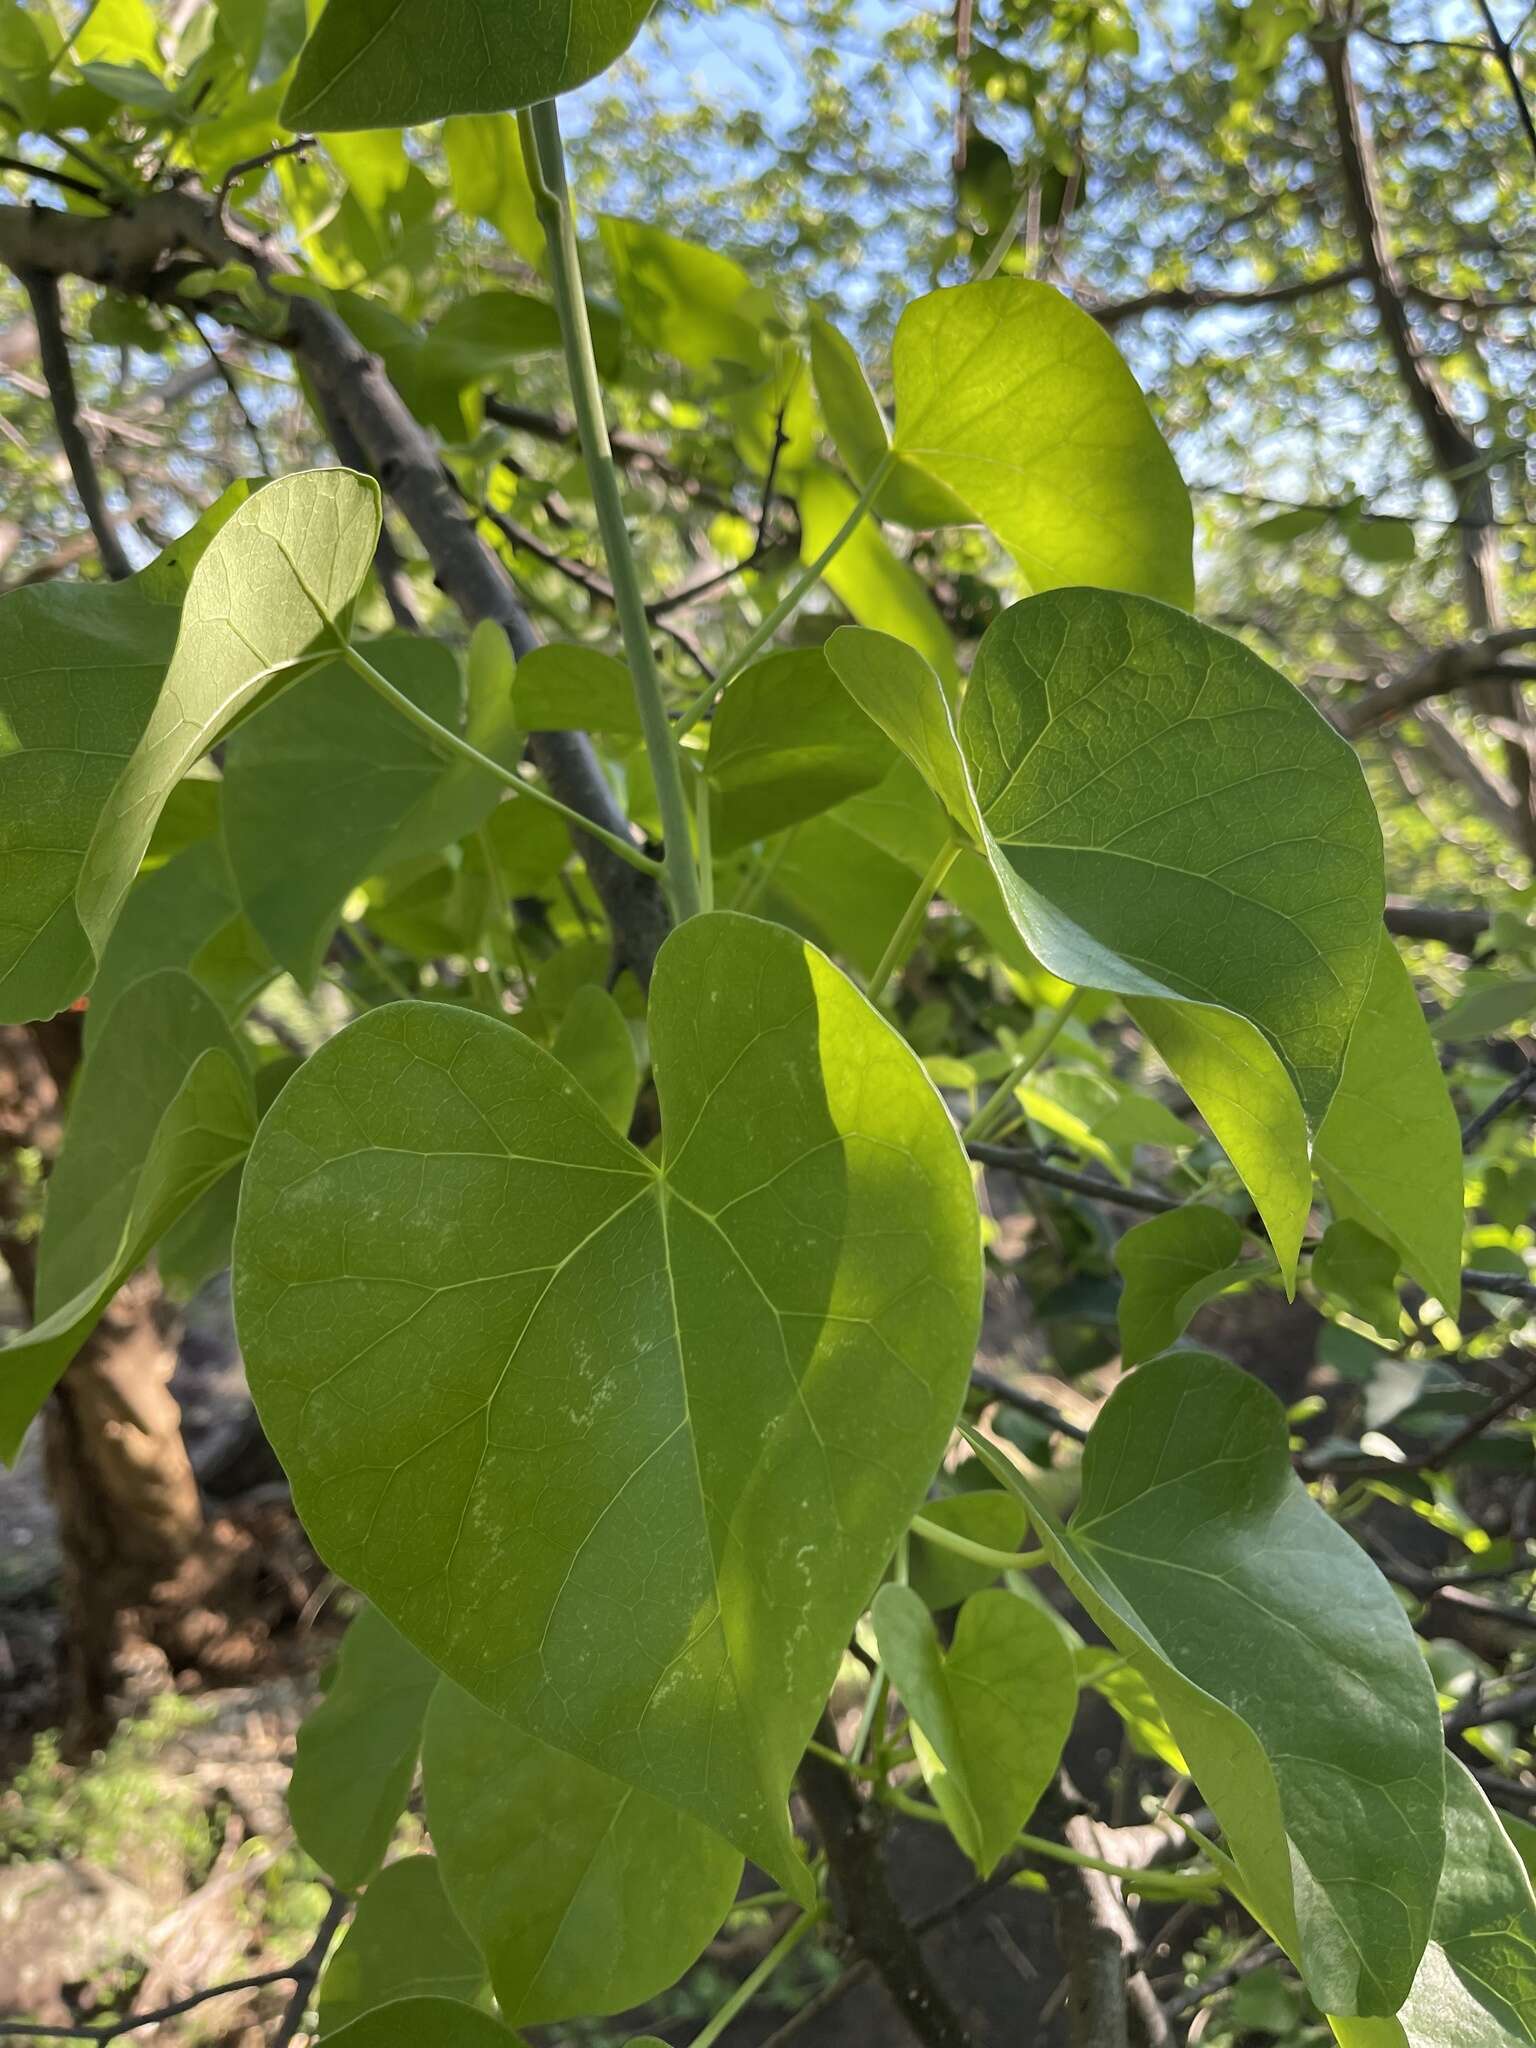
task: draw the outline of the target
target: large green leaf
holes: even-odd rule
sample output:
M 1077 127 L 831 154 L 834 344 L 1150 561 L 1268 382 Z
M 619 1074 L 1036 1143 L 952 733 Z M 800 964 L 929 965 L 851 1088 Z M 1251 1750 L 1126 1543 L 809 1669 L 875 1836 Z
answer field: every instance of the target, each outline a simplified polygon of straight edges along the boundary
M 504 2018 L 518 2026 L 618 2012 L 645 2002 L 683 1976 L 718 1930 L 741 1882 L 742 1857 L 721 1838 L 683 1813 L 526 1734 L 444 1680 L 428 1714 L 423 1764 L 429 1822 L 447 1894 L 489 1964 L 493 1990 Z
M 983 1876 L 989 1874 L 1017 1836 L 1054 1776 L 1077 1708 L 1077 1685 L 1071 1652 L 1056 1621 L 1043 1609 L 1006 1590 L 977 1591 L 960 1608 L 951 1645 L 943 1650 L 928 1606 L 911 1587 L 887 1585 L 876 1596 L 872 1616 L 882 1661 L 911 1716 L 919 1761 L 927 1784 L 961 1846 Z
M 389 1865 L 368 1885 L 346 1934 L 332 1954 L 321 1983 L 319 2002 L 320 2034 L 325 2037 L 371 2009 L 402 1999 L 424 1996 L 442 1997 L 471 2007 L 480 2001 L 488 1981 L 485 1962 L 446 1898 L 436 1858 L 414 1854 Z
M 265 1120 L 245 1180 L 236 1250 L 236 1312 L 254 1394 L 317 1547 L 456 1681 L 528 1732 L 697 1817 L 802 1892 L 805 1878 L 787 1823 L 784 1796 L 854 1621 L 931 1475 L 966 1385 L 979 1310 L 980 1260 L 969 1170 L 942 1105 L 905 1044 L 822 956 L 780 929 L 728 913 L 682 925 L 659 954 L 649 1019 L 664 1138 L 660 1165 L 628 1145 L 556 1062 L 507 1025 L 435 1005 L 395 1005 L 357 1020 L 312 1057 Z
M 745 669 L 724 693 L 710 726 L 708 773 L 719 804 L 714 843 L 723 854 L 831 808 L 850 795 L 878 784 L 894 765 L 894 752 L 885 734 L 855 704 L 818 649 L 777 652 Z
M 246 722 L 228 743 L 222 826 L 231 868 L 247 916 L 273 955 L 305 988 L 313 984 L 348 893 L 373 871 L 432 852 L 474 830 L 500 799 L 500 786 L 487 771 L 445 765 L 441 752 L 343 663 L 328 664 Z M 400 632 L 367 644 L 368 659 L 409 698 L 451 731 L 463 728 L 463 679 L 452 651 L 441 643 Z
M 77 886 L 78 919 L 98 956 L 102 950 L 169 794 L 184 774 L 273 678 L 295 667 L 321 642 L 335 639 L 370 568 L 380 525 L 380 496 L 375 481 L 345 469 L 304 472 L 272 483 L 241 505 L 207 545 L 188 583 L 174 655 L 143 733 L 96 822 Z
M 0 1353 L 0 1457 L 10 1462 L 35 1411 L 90 1333 L 110 1299 L 168 1227 L 243 1156 L 255 1131 L 256 1113 L 250 1076 L 218 1008 L 202 988 L 181 970 L 164 969 L 134 984 L 118 999 L 84 1063 L 73 1092 L 68 1137 L 51 1179 L 39 1255 L 36 1326 Z
M 1336 1216 L 1360 1223 L 1399 1252 L 1405 1268 L 1454 1315 L 1460 1305 L 1463 1204 L 1462 1157 L 1458 1119 L 1411 981 L 1390 934 L 1380 933 L 1367 999 L 1352 1038 L 1337 1094 L 1317 1135 L 1313 1158 Z
M 1332 2021 L 1341 2048 L 1530 2048 L 1536 2041 L 1536 1897 L 1525 1865 L 1478 1784 L 1458 1758 L 1446 1756 L 1446 1855 L 1433 1915 L 1432 1934 L 1406 2003 L 1394 2019 Z
M 563 94 L 605 69 L 634 40 L 654 0 L 553 0 L 553 5 L 507 5 L 505 0 L 442 0 L 428 9 L 410 0 L 330 0 L 302 52 L 281 110 L 281 119 L 290 129 L 345 130 L 411 126 L 451 115 L 516 109 Z
M 519 723 L 528 730 L 575 730 L 638 737 L 642 732 L 632 680 L 623 662 L 594 648 L 564 643 L 553 643 L 533 649 L 517 664 L 511 700 Z
M 355 1890 L 370 1880 L 382 1863 L 411 1792 L 429 1700 L 439 1681 L 438 1671 L 370 1604 L 352 1621 L 341 1646 L 327 1692 L 299 1729 L 288 1793 L 289 1810 L 300 1845 L 342 1889 Z
M 1148 1364 L 1119 1384 L 1089 1434 L 1079 1510 L 1066 1531 L 1018 1470 L 978 1438 L 979 1453 L 1024 1496 L 1042 1539 L 1092 1616 L 1146 1679 L 1203 1794 L 1216 1813 L 1253 1909 L 1297 1962 L 1318 2005 L 1341 2014 L 1392 2014 L 1407 1995 L 1426 1943 L 1443 1854 L 1443 1744 L 1434 1689 L 1403 1608 L 1360 1548 L 1310 1497 L 1291 1471 L 1285 1414 L 1269 1391 L 1224 1361 L 1191 1351 Z
M 137 578 L 118 585 L 51 582 L 25 588 L 0 599 L 0 891 L 0 1019 L 17 1022 L 50 1016 L 83 992 L 92 978 L 93 952 L 78 917 L 75 894 L 90 836 L 150 717 L 175 640 L 178 612 Z
M 1379 824 L 1355 754 L 1292 686 L 1239 643 L 1147 598 L 1071 589 L 1027 600 L 1006 610 L 982 638 L 957 733 L 937 679 L 907 646 L 862 629 L 840 629 L 827 645 L 830 660 L 853 695 L 918 766 L 961 832 L 986 854 L 1020 931 L 1042 964 L 1066 980 L 1134 997 L 1174 998 L 1222 1009 L 1253 1022 L 1282 1060 L 1310 1117 L 1322 1120 L 1374 967 L 1384 892 Z
M 1117 1313 L 1124 1365 L 1134 1366 L 1175 1344 L 1199 1308 L 1238 1279 L 1243 1236 L 1240 1224 L 1225 1212 L 1197 1202 L 1131 1227 L 1115 1244 L 1113 1257 L 1124 1282 Z
M 1007 548 L 1032 591 L 1085 582 L 1187 605 L 1192 601 L 1192 517 L 1188 494 L 1135 380 L 1103 328 L 1049 285 L 1013 278 L 996 278 L 937 291 L 907 306 L 896 329 L 893 359 L 897 453 L 955 493 Z

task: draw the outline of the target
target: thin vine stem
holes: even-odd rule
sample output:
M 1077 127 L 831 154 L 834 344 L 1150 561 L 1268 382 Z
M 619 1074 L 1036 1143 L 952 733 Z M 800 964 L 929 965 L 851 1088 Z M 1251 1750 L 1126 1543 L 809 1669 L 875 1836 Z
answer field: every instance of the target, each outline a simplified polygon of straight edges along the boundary
M 774 606 L 741 648 L 678 717 L 671 730 L 680 739 L 704 717 L 718 697 L 770 641 L 815 586 L 862 521 L 894 464 L 894 452 L 886 451 L 839 529 L 786 595 Z
M 1023 1831 L 1014 1837 L 1012 1849 L 1033 1857 L 1097 1871 L 1121 1881 L 1144 1896 L 1210 1898 L 1221 1889 L 1222 1879 L 1213 1873 L 1181 1874 L 1119 1864 L 1073 1849 L 1064 1844 Z M 912 1819 L 947 1827 L 949 1823 L 937 1806 L 887 1785 L 877 1791 L 879 1800 Z
M 701 898 L 681 763 L 651 640 L 651 628 L 610 441 L 585 298 L 576 233 L 556 104 L 547 100 L 518 115 L 538 213 L 548 244 L 551 276 L 578 433 L 651 768 L 663 832 L 665 888 L 679 923 L 700 912 Z
M 911 1533 L 940 1548 L 979 1564 L 990 1565 L 999 1571 L 1035 1569 L 1050 1562 L 1050 1554 L 1043 1547 L 1023 1552 L 1008 1552 L 979 1543 L 918 1514 L 909 1525 Z
M 605 845 L 637 869 L 657 877 L 663 873 L 662 866 L 629 841 L 603 827 L 498 762 L 437 721 L 389 681 L 356 647 L 342 644 L 338 651 L 345 664 L 443 751 L 467 761 L 488 774 L 518 796 L 527 797 L 553 811 L 582 832 Z
M 691 2048 L 711 2048 L 740 2013 L 748 2006 L 759 1990 L 825 1917 L 828 1909 L 825 1903 L 820 1903 L 796 1919 L 758 1965 L 717 2011 L 691 2044 Z
M 966 1142 L 985 1140 L 999 1120 L 999 1113 L 1012 1099 L 1017 1088 L 1049 1050 L 1076 1010 L 1085 991 L 1076 987 L 1053 1015 L 1042 1037 L 1016 1060 L 1000 1083 L 961 1131 Z
M 879 1002 L 888 984 L 904 962 L 933 897 L 940 887 L 962 848 L 959 839 L 949 839 L 943 846 L 919 884 L 870 980 L 866 993 L 873 1004 Z

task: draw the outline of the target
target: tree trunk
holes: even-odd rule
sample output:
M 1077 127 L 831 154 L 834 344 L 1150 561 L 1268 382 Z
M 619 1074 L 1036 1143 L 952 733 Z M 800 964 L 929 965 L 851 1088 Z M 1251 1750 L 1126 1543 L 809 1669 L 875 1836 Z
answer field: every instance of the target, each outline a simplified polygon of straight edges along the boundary
M 65 1733 L 71 1750 L 90 1751 L 110 1736 L 118 1658 L 128 1632 L 154 1640 L 178 1663 L 194 1660 L 212 1619 L 203 1609 L 191 1611 L 177 1579 L 208 1542 L 198 1489 L 169 1383 L 175 1360 L 173 1331 L 156 1278 L 146 1270 L 125 1285 L 49 1400 L 44 1414 L 44 1464 L 63 1557 L 61 1595 L 67 1660 L 62 1675 Z M 69 1014 L 34 1029 L 0 1028 L 0 1250 L 28 1315 L 34 1301 L 36 1196 L 30 1156 L 51 1160 L 60 1138 L 60 1101 L 80 1057 L 79 1018 Z

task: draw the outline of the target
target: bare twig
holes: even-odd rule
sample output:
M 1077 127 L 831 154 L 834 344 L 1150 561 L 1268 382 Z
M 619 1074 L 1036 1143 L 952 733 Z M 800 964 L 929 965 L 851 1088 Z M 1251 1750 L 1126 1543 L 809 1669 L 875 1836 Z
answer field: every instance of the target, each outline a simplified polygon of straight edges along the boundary
M 1470 1151 L 1486 1130 L 1508 1111 L 1520 1104 L 1536 1085 L 1536 1062 L 1528 1061 L 1522 1073 L 1516 1076 L 1484 1109 L 1469 1119 L 1462 1129 L 1461 1138 L 1463 1152 Z
M 28 176 L 79 196 L 102 202 L 105 195 L 99 186 L 50 166 L 41 165 L 7 154 L 0 153 L 0 171 L 10 171 Z
M 1198 1982 L 1169 1998 L 1165 2008 L 1170 2018 L 1175 2018 L 1230 1988 L 1247 1976 L 1279 1959 L 1281 1952 L 1274 1942 L 1261 1941 L 1258 1945 Z
M 986 1166 L 1012 1172 L 1020 1177 L 1080 1194 L 1109 1204 L 1150 1214 L 1166 1214 L 1182 1206 L 1178 1200 L 1152 1191 L 1122 1186 L 1110 1180 L 1057 1167 L 1029 1150 L 973 1142 L 965 1147 L 970 1158 Z
M 1494 56 L 1505 76 L 1521 127 L 1532 154 L 1536 159 L 1536 121 L 1520 75 L 1513 47 L 1502 31 L 1489 0 L 1477 0 Z
M 973 1367 L 970 1384 L 988 1397 L 1029 1416 L 1052 1430 L 1080 1443 L 1086 1441 L 1088 1433 L 1047 1402 L 1023 1392 L 1001 1377 L 983 1368 Z
M 1530 1726 L 1536 1714 L 1536 1683 L 1518 1687 L 1500 1696 L 1491 1697 L 1479 1688 L 1465 1701 L 1445 1714 L 1442 1724 L 1449 1735 L 1507 1720 L 1522 1728 Z
M 855 1790 L 847 1773 L 827 1758 L 808 1751 L 799 1768 L 799 1785 L 821 1836 L 837 1898 L 840 1918 L 852 1950 L 877 1973 L 916 2037 L 930 2048 L 968 2048 L 968 2033 L 931 1974 L 914 1933 L 903 1920 L 889 1886 L 873 1816 Z M 836 1751 L 836 1731 L 824 1714 L 816 1735 L 823 1748 Z
M 83 511 L 94 534 L 105 574 L 117 581 L 133 573 L 105 503 L 93 456 L 80 424 L 77 394 L 67 340 L 64 332 L 58 281 L 54 276 L 30 270 L 19 273 L 32 307 L 43 374 L 47 384 L 60 442 L 66 455 Z
M 215 193 L 215 205 L 219 218 L 223 218 L 233 188 L 246 176 L 266 169 L 277 160 L 290 156 L 303 156 L 317 146 L 316 136 L 304 134 L 237 161 L 225 173 Z
M 350 1904 L 346 1895 L 335 1892 L 309 1950 L 293 1964 L 209 1986 L 152 2011 L 98 2024 L 53 2025 L 24 2020 L 0 2020 L 0 2037 L 82 2041 L 101 2045 L 185 2014 L 216 1999 L 281 1983 L 293 1983 L 294 1990 L 272 2048 L 288 2048 L 303 2017 L 310 1995 Z

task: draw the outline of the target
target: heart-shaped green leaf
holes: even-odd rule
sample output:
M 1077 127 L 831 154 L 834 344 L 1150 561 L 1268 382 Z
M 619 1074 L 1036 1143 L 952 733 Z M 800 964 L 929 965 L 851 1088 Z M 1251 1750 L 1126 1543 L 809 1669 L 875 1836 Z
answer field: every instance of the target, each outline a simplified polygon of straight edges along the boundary
M 1063 979 L 1133 997 L 1170 998 L 1221 1008 L 1254 1023 L 1281 1059 L 1314 1123 L 1326 1112 L 1375 963 L 1384 893 L 1380 829 L 1356 756 L 1296 689 L 1237 642 L 1145 598 L 1067 589 L 1011 606 L 983 636 L 957 731 L 937 680 L 909 647 L 859 628 L 841 628 L 828 643 L 829 658 L 851 693 L 919 767 L 961 833 L 985 852 L 1019 930 L 1042 963 Z
M 1010 1592 L 994 1589 L 976 1592 L 961 1607 L 950 1648 L 943 1651 L 928 1607 L 912 1588 L 887 1584 L 877 1595 L 872 1613 L 881 1659 L 911 1716 L 919 1761 L 927 1784 L 961 1846 L 983 1876 L 988 1875 L 1018 1835 L 1055 1773 L 1076 1711 L 1077 1685 L 1071 1652 L 1056 1622 L 1045 1610 Z
M 1080 1508 L 1065 1531 L 1026 1479 L 984 1439 L 972 1438 L 980 1455 L 1022 1495 L 1044 1543 L 1092 1616 L 1146 1679 L 1205 1797 L 1217 1815 L 1254 1911 L 1300 1966 L 1315 2002 L 1333 2013 L 1393 2014 L 1407 1995 L 1427 1939 L 1443 1851 L 1444 1752 L 1436 1696 L 1414 1634 L 1398 1601 L 1360 1548 L 1309 1496 L 1291 1471 L 1285 1413 L 1267 1389 L 1223 1360 L 1190 1351 L 1152 1362 L 1120 1382 L 1087 1441 Z
M 1317 1135 L 1313 1156 L 1336 1217 L 1357 1221 L 1397 1250 L 1407 1271 L 1455 1314 L 1460 1304 L 1463 1177 L 1460 1133 L 1455 1110 L 1409 975 L 1389 934 L 1381 931 L 1366 1001 L 1352 1037 L 1339 1089 Z
M 1431 1939 L 1405 2004 L 1394 2019 L 1332 2021 L 1341 2048 L 1494 2048 L 1530 2048 L 1536 2041 L 1536 1895 L 1524 1864 L 1479 1785 L 1458 1758 L 1446 1756 L 1446 1859 L 1435 1903 Z
M 743 1858 L 721 1838 L 685 1814 L 522 1732 L 448 1681 L 441 1682 L 428 1715 L 423 1760 L 428 1817 L 447 1895 L 489 1964 L 492 1986 L 503 2017 L 516 2026 L 615 2013 L 642 2004 L 685 1974 L 717 1932 L 739 1887 Z
M 1239 1259 L 1243 1241 L 1242 1228 L 1234 1218 L 1208 1205 L 1197 1202 L 1132 1227 L 1116 1242 L 1113 1257 L 1124 1284 L 1118 1309 L 1123 1364 L 1134 1366 L 1175 1344 L 1198 1309 L 1240 1277 Z
M 554 0 L 554 5 L 507 4 L 507 0 L 443 0 L 428 10 L 410 0 L 330 0 L 302 52 L 280 113 L 288 128 L 333 131 L 412 126 L 452 115 L 517 109 L 566 93 L 606 68 L 631 43 L 654 0 Z
M 805 1877 L 786 1822 L 785 1793 L 852 1626 L 932 1473 L 966 1385 L 979 1313 L 980 1253 L 968 1169 L 944 1108 L 909 1049 L 823 956 L 782 929 L 716 913 L 679 927 L 659 954 L 649 1020 L 664 1139 L 659 1166 L 627 1144 L 556 1062 L 507 1025 L 437 1005 L 394 1005 L 352 1023 L 309 1061 L 265 1120 L 245 1179 L 236 1249 L 237 1318 L 254 1392 L 317 1548 L 453 1678 L 532 1735 L 696 1816 L 801 1891 Z
M 39 1256 L 36 1326 L 0 1353 L 0 1459 L 12 1461 L 32 1416 L 94 1327 L 111 1298 L 168 1227 L 245 1154 L 256 1126 L 251 1077 L 217 1006 L 197 983 L 177 969 L 165 969 L 132 985 L 115 1005 L 82 1067 L 73 1094 L 68 1138 L 51 1178 Z
M 1136 592 L 1185 607 L 1192 601 L 1192 515 L 1187 491 L 1133 376 L 1103 328 L 1049 285 L 1015 278 L 995 278 L 933 292 L 909 305 L 898 322 L 893 351 L 897 453 L 958 496 L 1012 554 L 1029 588 L 1038 592 L 1080 582 Z
M 428 1704 L 439 1681 L 437 1669 L 400 1635 L 377 1609 L 370 1604 L 350 1623 L 326 1693 L 299 1729 L 287 1803 L 299 1844 L 340 1887 L 352 1891 L 369 1882 L 383 1861 L 411 1792 Z
M 367 1887 L 345 1936 L 333 1952 L 322 1979 L 319 2001 L 320 2034 L 325 2037 L 371 2010 L 402 1999 L 431 1996 L 471 2006 L 480 2002 L 487 1984 L 486 1963 L 447 1900 L 436 1858 L 419 1853 L 389 1864 Z

